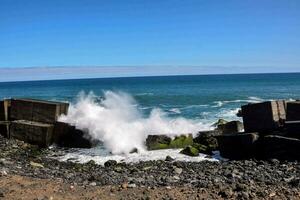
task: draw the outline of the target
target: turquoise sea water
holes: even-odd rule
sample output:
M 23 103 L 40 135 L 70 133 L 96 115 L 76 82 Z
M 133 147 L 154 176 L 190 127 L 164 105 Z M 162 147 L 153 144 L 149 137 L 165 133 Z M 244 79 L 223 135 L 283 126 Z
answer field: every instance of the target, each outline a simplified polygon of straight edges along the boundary
M 287 74 L 255 74 L 233 75 L 210 75 L 188 76 L 148 77 L 91 79 L 69 80 L 39 81 L 0 83 L 0 98 L 21 97 L 27 97 L 51 100 L 61 100 L 75 103 L 78 95 L 82 91 L 87 93 L 92 91 L 101 98 L 104 91 L 121 91 L 132 95 L 137 102 L 139 108 L 144 115 L 148 115 L 152 108 L 160 108 L 166 112 L 169 116 L 181 116 L 186 118 L 195 119 L 206 121 L 213 121 L 219 118 L 226 118 L 231 119 L 235 118 L 235 111 L 243 104 L 265 100 L 278 99 L 300 99 L 300 73 Z

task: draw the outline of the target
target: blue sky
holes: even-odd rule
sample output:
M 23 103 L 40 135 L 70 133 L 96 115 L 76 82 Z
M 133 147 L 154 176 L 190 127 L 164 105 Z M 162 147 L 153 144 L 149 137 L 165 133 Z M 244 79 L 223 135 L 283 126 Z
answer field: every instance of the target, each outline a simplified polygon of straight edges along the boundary
M 8 0 L 0 0 L 0 79 L 4 80 L 25 79 L 47 79 L 81 77 L 91 77 L 137 75 L 231 73 L 300 71 L 300 0 L 228 0 L 224 1 L 214 0 L 109 0 L 105 1 L 97 0 Z M 75 68 L 73 74 L 66 71 Z M 25 74 L 33 72 L 32 76 Z M 60 68 L 56 66 L 69 66 Z M 19 78 L 16 78 L 16 71 Z M 94 66 L 99 66 L 96 70 Z

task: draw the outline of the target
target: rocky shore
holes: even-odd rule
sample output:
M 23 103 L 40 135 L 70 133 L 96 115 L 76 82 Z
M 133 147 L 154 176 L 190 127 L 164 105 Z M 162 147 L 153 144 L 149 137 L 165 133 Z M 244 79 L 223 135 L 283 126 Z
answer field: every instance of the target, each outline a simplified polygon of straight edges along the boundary
M 85 199 L 83 198 L 100 197 L 110 199 L 163 199 L 183 199 L 187 198 L 194 199 L 231 199 L 300 199 L 300 166 L 298 161 L 293 162 L 281 161 L 274 159 L 265 161 L 257 160 L 229 161 L 209 162 L 210 161 L 196 162 L 179 162 L 169 157 L 162 161 L 149 161 L 132 164 L 120 163 L 113 161 L 106 162 L 104 166 L 97 165 L 93 162 L 82 164 L 70 162 L 60 162 L 50 157 L 60 154 L 61 149 L 40 149 L 36 147 L 17 140 L 12 139 L 8 140 L 0 136 L 0 198 L 7 199 L 15 198 L 16 199 L 21 198 L 19 195 L 21 191 L 24 191 L 22 198 L 28 199 L 41 198 L 33 195 L 38 194 L 45 199 L 54 199 L 67 197 L 66 195 L 71 195 L 72 198 Z M 15 180 L 21 180 L 32 183 L 18 189 L 12 189 L 22 184 Z M 52 187 L 51 184 L 57 185 L 57 191 L 46 192 L 46 187 Z M 37 188 L 44 188 L 44 192 L 34 193 Z M 47 181 L 47 184 L 36 188 L 35 184 L 40 184 Z M 24 192 L 31 187 L 32 193 Z M 68 188 L 65 190 L 58 188 Z M 85 194 L 85 191 L 91 192 Z M 105 191 L 100 194 L 101 190 Z

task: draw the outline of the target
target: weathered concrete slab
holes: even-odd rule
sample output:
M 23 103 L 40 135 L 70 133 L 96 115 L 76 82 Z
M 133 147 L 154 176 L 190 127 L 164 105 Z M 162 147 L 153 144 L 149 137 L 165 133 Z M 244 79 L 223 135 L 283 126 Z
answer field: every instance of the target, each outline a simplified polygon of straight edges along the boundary
M 257 149 L 259 158 L 266 159 L 276 158 L 282 160 L 300 160 L 300 140 L 298 139 L 274 135 L 268 135 L 270 136 L 261 137 L 257 143 Z
M 10 137 L 13 138 L 21 140 L 28 143 L 37 145 L 41 147 L 46 147 L 52 144 L 52 138 L 54 126 L 51 124 L 42 123 L 38 122 L 34 122 L 25 120 L 19 120 L 11 122 L 10 131 Z
M 0 121 L 8 121 L 9 119 L 10 109 L 10 105 L 11 103 L 9 99 L 5 99 L 5 100 L 0 101 Z
M 51 101 L 47 101 L 30 99 L 12 99 L 11 102 L 11 110 L 10 117 L 14 120 L 24 120 L 40 122 L 45 123 L 55 123 L 58 119 L 58 117 L 62 114 L 67 114 L 69 105 L 68 103 L 64 103 Z
M 222 135 L 217 137 L 220 154 L 224 158 L 240 160 L 241 159 L 247 159 L 251 158 L 255 156 L 255 143 L 259 137 L 257 133 L 239 133 L 241 134 Z
M 10 122 L 8 121 L 0 121 L 0 135 L 5 136 L 3 137 L 9 138 L 10 136 Z
M 286 121 L 285 123 L 285 127 L 287 132 L 287 136 L 290 137 L 296 138 L 300 139 L 300 120 L 298 121 Z
M 93 140 L 88 136 L 87 132 L 80 130 L 75 127 L 63 122 L 56 122 L 54 128 L 53 142 L 60 146 L 64 147 L 77 148 L 90 148 L 100 141 L 98 141 Z
M 267 101 L 269 102 L 264 102 L 260 103 L 250 104 L 242 106 L 242 113 L 245 132 L 271 132 L 278 129 L 283 126 L 283 123 L 286 118 L 285 103 L 284 101 Z
M 286 118 L 287 121 L 300 121 L 300 101 L 295 101 L 291 102 L 287 102 L 286 105 L 287 109 Z
M 229 134 L 242 132 L 244 129 L 243 123 L 239 121 L 229 121 L 231 122 L 226 122 L 228 123 L 218 125 L 218 129 L 223 133 L 221 134 Z

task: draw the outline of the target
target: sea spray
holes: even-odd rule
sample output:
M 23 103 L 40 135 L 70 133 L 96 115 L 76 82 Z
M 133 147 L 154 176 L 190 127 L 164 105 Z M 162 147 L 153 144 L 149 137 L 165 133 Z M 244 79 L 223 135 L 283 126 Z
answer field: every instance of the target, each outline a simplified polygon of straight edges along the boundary
M 204 124 L 198 121 L 185 119 L 181 117 L 171 118 L 164 112 L 157 108 L 153 109 L 147 117 L 144 116 L 138 108 L 137 103 L 133 97 L 126 93 L 121 92 L 104 91 L 104 97 L 97 101 L 99 98 L 92 93 L 86 94 L 82 93 L 80 94 L 76 103 L 71 105 L 67 116 L 61 116 L 59 120 L 74 125 L 80 129 L 87 129 L 90 136 L 94 139 L 102 141 L 105 147 L 113 154 L 128 154 L 133 148 L 137 148 L 142 151 L 145 150 L 144 142 L 149 134 L 162 134 L 173 135 L 173 136 L 185 133 L 192 133 L 194 134 L 201 130 L 210 128 L 208 124 Z

